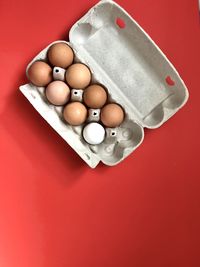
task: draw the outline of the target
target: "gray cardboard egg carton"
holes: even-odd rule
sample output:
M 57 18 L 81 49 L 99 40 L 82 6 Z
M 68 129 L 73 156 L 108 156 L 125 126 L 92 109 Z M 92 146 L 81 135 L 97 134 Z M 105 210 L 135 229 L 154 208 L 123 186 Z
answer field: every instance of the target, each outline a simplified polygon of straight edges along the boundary
M 131 18 L 129 14 L 113 1 L 109 0 L 102 0 L 95 6 L 71 28 L 69 36 L 70 43 L 66 42 L 72 47 L 75 53 L 75 62 L 81 62 L 86 64 L 91 70 L 93 77 L 93 82 L 97 82 L 103 84 L 107 89 L 110 96 L 110 100 L 119 103 L 124 109 L 126 113 L 126 118 L 122 125 L 115 129 L 106 129 L 106 139 L 102 144 L 95 146 L 88 145 L 83 139 L 81 134 L 82 130 L 82 126 L 76 127 L 68 125 L 62 120 L 62 107 L 56 107 L 47 103 L 44 93 L 44 88 L 39 88 L 31 84 L 27 84 L 20 87 L 21 91 L 34 107 L 41 115 L 54 129 L 79 155 L 90 167 L 95 168 L 100 161 L 107 165 L 113 166 L 119 163 L 137 148 L 142 143 L 144 136 L 144 127 L 149 128 L 156 128 L 160 126 L 178 111 L 186 102 L 188 98 L 188 92 L 186 86 L 173 66 L 162 52 L 138 24 Z M 27 69 L 35 60 L 47 60 L 47 51 L 51 44 L 38 54 L 28 66 Z M 119 27 L 116 21 L 119 17 L 125 23 L 124 28 Z M 173 86 L 166 83 L 166 76 L 175 82 Z

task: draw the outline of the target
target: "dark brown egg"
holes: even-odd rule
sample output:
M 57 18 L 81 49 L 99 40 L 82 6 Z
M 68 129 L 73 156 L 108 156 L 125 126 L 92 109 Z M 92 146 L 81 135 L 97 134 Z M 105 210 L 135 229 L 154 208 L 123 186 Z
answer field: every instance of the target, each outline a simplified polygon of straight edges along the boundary
M 70 125 L 77 126 L 82 124 L 86 121 L 87 117 L 87 110 L 85 106 L 81 103 L 79 102 L 72 102 L 68 104 L 67 104 L 64 109 L 63 112 L 63 116 L 66 122 L 70 124 Z
M 89 69 L 86 65 L 79 63 L 77 63 L 72 65 L 67 69 L 66 74 L 66 80 L 69 86 L 75 89 L 83 89 L 89 85 L 91 80 L 91 73 Z
M 101 120 L 104 125 L 111 128 L 119 126 L 123 121 L 124 119 L 124 112 L 120 105 L 113 103 L 111 103 L 104 106 L 101 111 Z
M 93 84 L 85 89 L 84 92 L 83 98 L 86 105 L 91 108 L 96 109 L 98 109 L 102 107 L 106 103 L 107 99 L 107 93 L 105 89 L 101 86 L 96 84 Z
M 54 44 L 49 48 L 48 53 L 48 58 L 50 63 L 54 66 L 60 67 L 62 68 L 66 68 L 70 65 L 72 64 L 74 58 L 74 54 L 72 48 L 65 43 L 61 43 L 63 42 Z
M 42 61 L 36 61 L 29 67 L 28 72 L 28 79 L 35 85 L 40 87 L 45 86 L 51 82 L 52 80 L 52 70 L 50 66 L 46 63 Z

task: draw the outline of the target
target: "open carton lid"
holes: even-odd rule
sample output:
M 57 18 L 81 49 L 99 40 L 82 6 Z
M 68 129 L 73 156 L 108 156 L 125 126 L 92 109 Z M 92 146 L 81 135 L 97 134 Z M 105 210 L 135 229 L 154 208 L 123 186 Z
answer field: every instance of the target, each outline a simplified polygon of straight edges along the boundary
M 103 0 L 95 6 L 71 28 L 69 36 L 70 40 L 74 48 L 88 64 L 93 72 L 98 74 L 99 78 L 107 88 L 113 99 L 126 108 L 127 113 L 131 114 L 135 121 L 143 127 L 152 128 L 156 128 L 160 126 L 178 111 L 186 102 L 188 98 L 188 91 L 184 83 L 173 66 L 162 52 L 152 40 L 137 23 L 133 20 L 129 14 L 118 5 L 110 0 Z

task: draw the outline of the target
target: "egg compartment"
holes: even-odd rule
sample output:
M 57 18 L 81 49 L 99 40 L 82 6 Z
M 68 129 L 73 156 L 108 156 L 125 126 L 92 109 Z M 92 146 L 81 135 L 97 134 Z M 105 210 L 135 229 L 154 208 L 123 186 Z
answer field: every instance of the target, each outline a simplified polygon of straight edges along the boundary
M 62 107 L 56 107 L 46 102 L 42 88 L 38 88 L 30 84 L 24 85 L 19 88 L 35 108 L 44 118 L 89 165 L 94 168 L 98 164 L 100 160 L 107 165 L 115 165 L 121 161 L 138 147 L 143 142 L 144 135 L 143 127 L 152 128 L 156 128 L 160 126 L 180 109 L 186 102 L 188 98 L 188 92 L 186 87 L 176 70 L 157 46 L 138 24 L 118 5 L 110 0 L 102 0 L 96 5 L 82 18 L 71 28 L 69 36 L 70 42 L 66 43 L 70 45 L 74 51 L 75 55 L 75 62 L 80 62 L 86 64 L 90 69 L 92 73 L 92 83 L 100 83 L 108 90 L 110 99 L 122 106 L 126 112 L 126 119 L 122 125 L 116 129 L 106 129 L 107 135 L 105 140 L 102 144 L 95 146 L 88 145 L 83 139 L 81 135 L 82 127 L 74 127 L 67 124 L 62 121 Z M 34 58 L 28 67 L 36 60 L 47 60 L 47 50 L 53 44 L 62 41 L 58 41 L 51 44 Z
M 101 160 L 104 164 L 112 166 L 115 165 L 120 162 L 137 148 L 143 140 L 144 136 L 141 126 L 131 120 L 130 121 L 127 117 L 125 121 L 125 122 L 120 125 L 119 127 L 115 128 L 106 128 L 106 137 L 103 143 L 97 146 L 94 146 L 90 145 L 90 147 L 93 152 L 98 155 Z

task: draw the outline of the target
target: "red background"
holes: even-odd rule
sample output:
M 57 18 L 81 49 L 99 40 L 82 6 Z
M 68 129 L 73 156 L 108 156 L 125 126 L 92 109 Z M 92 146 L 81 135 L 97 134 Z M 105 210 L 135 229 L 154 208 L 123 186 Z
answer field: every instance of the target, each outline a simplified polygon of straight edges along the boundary
M 0 132 L 0 267 L 110 267 L 114 266 L 139 267 L 200 267 L 200 196 L 199 192 L 200 186 L 200 110 L 200 79 L 200 32 L 197 0 L 121 0 L 117 1 L 137 20 L 156 42 L 176 67 L 189 89 L 190 99 L 186 106 L 164 125 L 160 129 L 146 131 L 145 141 L 130 157 L 115 167 L 109 168 L 102 164 L 92 171 L 78 156 L 45 122 L 20 93 L 18 89 L 19 85 L 26 82 L 25 69 L 28 62 L 42 49 L 51 42 L 58 39 L 67 39 L 69 29 L 85 12 L 98 1 L 92 0 L 29 1 L 0 0 L 0 7 Z

